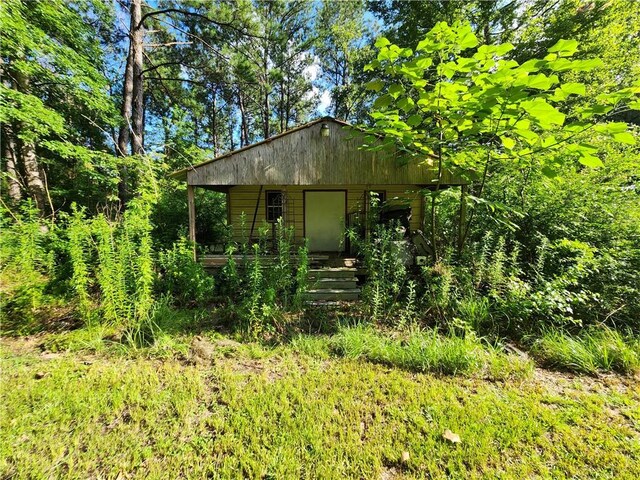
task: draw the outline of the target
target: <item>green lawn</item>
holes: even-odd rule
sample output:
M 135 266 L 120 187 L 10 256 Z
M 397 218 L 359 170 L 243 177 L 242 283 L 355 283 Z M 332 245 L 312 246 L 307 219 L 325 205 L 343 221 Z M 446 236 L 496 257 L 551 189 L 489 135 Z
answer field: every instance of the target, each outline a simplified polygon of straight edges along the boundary
M 257 346 L 221 348 L 212 360 L 189 361 L 189 357 L 162 359 L 112 352 L 89 355 L 81 353 L 41 354 L 32 341 L 4 339 L 2 353 L 2 383 L 0 429 L 0 478 L 384 478 L 640 478 L 640 383 L 637 378 L 608 375 L 597 378 L 570 376 L 538 369 L 524 378 L 499 381 L 486 379 L 484 373 L 464 376 L 440 376 L 412 372 L 356 359 L 298 354 L 289 346 L 270 350 Z M 461 443 L 453 444 L 441 437 L 446 428 L 461 436 Z

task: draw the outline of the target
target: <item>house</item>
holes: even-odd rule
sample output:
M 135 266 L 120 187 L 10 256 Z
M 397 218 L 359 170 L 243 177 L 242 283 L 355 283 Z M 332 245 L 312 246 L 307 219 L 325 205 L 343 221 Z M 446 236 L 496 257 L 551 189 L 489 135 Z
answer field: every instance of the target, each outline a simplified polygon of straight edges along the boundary
M 387 152 L 362 150 L 363 134 L 356 127 L 330 117 L 324 117 L 202 163 L 174 173 L 175 178 L 186 180 L 189 200 L 189 230 L 191 240 L 195 242 L 195 221 L 194 188 L 204 188 L 227 193 L 228 220 L 235 240 L 241 240 L 241 218 L 244 219 L 244 235 L 255 240 L 259 225 L 276 222 L 280 217 L 285 225 L 294 227 L 294 241 L 301 243 L 307 238 L 310 253 L 318 255 L 339 256 L 349 253 L 345 235 L 345 230 L 368 215 L 371 196 L 375 194 L 390 209 L 404 209 L 410 231 L 422 230 L 425 217 L 424 197 L 420 190 L 434 187 L 438 172 L 429 162 L 417 161 L 402 163 Z M 463 185 L 463 181 L 444 171 L 441 185 Z

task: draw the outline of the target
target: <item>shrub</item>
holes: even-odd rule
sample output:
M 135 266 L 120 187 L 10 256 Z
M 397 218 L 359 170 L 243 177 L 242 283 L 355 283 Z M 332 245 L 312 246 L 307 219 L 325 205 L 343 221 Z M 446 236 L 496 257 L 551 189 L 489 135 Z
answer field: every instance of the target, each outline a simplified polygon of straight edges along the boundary
M 3 207 L 0 213 L 0 226 L 2 230 L 0 238 L 0 317 L 3 331 L 9 333 L 28 334 L 42 329 L 42 322 L 48 315 L 49 308 L 55 306 L 55 299 L 47 293 L 47 289 L 54 266 L 54 253 L 52 245 L 57 234 L 56 227 L 45 222 L 39 217 L 38 210 L 29 199 L 14 213 Z
M 168 294 L 172 296 L 176 305 L 180 306 L 199 305 L 212 299 L 214 284 L 214 278 L 206 272 L 201 264 L 194 259 L 193 250 L 193 245 L 183 238 L 173 244 L 171 248 L 160 252 L 158 262 L 160 273 L 157 285 L 158 292 L 162 294 Z
M 360 238 L 355 231 L 348 232 L 349 237 L 363 260 L 364 266 L 368 273 L 367 281 L 362 290 L 362 296 L 373 320 L 406 320 L 415 306 L 415 285 L 409 287 L 409 273 L 405 263 L 407 254 L 405 250 L 407 243 L 404 237 L 404 232 L 397 222 L 389 225 L 378 224 L 371 226 L 369 237 Z M 405 307 L 404 316 L 391 316 L 392 312 L 396 313 L 397 306 Z
M 283 333 L 285 312 L 298 311 L 302 309 L 304 296 L 306 289 L 309 263 L 307 246 L 303 244 L 297 251 L 298 255 L 294 257 L 293 234 L 293 227 L 285 227 L 281 219 L 273 228 L 269 225 L 262 225 L 258 230 L 258 241 L 250 246 L 247 240 L 239 245 L 231 245 L 227 247 L 228 260 L 222 270 L 220 278 L 221 292 L 225 294 L 227 305 L 232 316 L 239 320 L 249 337 L 255 338 L 264 334 Z M 243 260 L 240 264 L 234 257 L 236 251 L 243 253 Z M 275 234 L 272 238 L 270 232 Z

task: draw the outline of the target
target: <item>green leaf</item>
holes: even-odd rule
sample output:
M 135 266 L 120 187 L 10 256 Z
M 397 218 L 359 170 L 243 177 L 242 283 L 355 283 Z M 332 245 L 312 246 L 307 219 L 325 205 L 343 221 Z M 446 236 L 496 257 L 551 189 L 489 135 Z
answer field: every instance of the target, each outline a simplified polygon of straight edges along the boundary
M 390 94 L 386 94 L 381 96 L 376 99 L 373 106 L 376 108 L 380 108 L 382 109 L 387 107 L 393 102 L 393 98 Z
M 397 98 L 400 94 L 404 92 L 404 89 L 402 85 L 398 84 L 392 84 L 389 88 L 388 90 L 389 94 L 395 98 Z
M 618 142 L 621 143 L 632 145 L 636 145 L 636 140 L 634 136 L 629 132 L 623 132 L 621 133 L 617 133 L 613 135 L 613 139 Z
M 514 129 L 513 132 L 524 139 L 529 145 L 533 145 L 534 144 L 539 140 L 539 136 L 534 132 L 530 130 L 524 129 Z
M 568 95 L 572 94 L 584 96 L 586 92 L 585 89 L 585 85 L 581 83 L 567 83 L 560 86 L 561 90 Z
M 413 127 L 415 127 L 421 124 L 423 120 L 422 116 L 415 114 L 409 117 L 406 121 L 407 124 Z
M 598 58 L 593 59 L 579 60 L 575 60 L 570 63 L 570 69 L 574 71 L 589 71 L 598 68 L 603 67 L 604 63 Z
M 429 51 L 433 50 L 433 41 L 428 37 L 424 38 L 426 39 L 421 40 L 418 44 L 416 48 L 416 51 L 421 51 L 425 50 Z
M 628 104 L 628 107 L 633 110 L 640 110 L 640 101 L 633 101 Z
M 503 136 L 501 136 L 501 140 L 504 147 L 509 150 L 513 150 L 516 144 L 515 140 L 509 137 Z
M 421 57 L 416 60 L 416 66 L 419 68 L 424 70 L 424 69 L 428 68 L 432 65 L 433 61 L 430 57 Z
M 372 61 L 372 62 L 365 65 L 364 70 L 365 72 L 374 70 L 380 66 L 380 62 L 377 60 Z
M 555 169 L 549 166 L 545 166 L 542 168 L 542 172 L 546 177 L 550 178 L 554 178 L 558 176 L 558 171 Z
M 548 49 L 548 52 L 553 53 L 557 53 L 560 57 L 564 57 L 571 56 L 577 51 L 578 43 L 576 40 L 567 40 L 561 39 L 554 45 Z
M 579 162 L 584 165 L 588 167 L 595 168 L 604 166 L 602 162 L 598 157 L 586 154 L 582 154 L 578 159 Z
M 565 115 L 549 104 L 545 100 L 538 98 L 530 101 L 523 101 L 521 105 L 523 109 L 543 126 L 554 125 L 562 125 L 565 119 Z
M 515 48 L 513 44 L 512 44 L 508 42 L 498 45 L 495 52 L 497 56 L 502 56 L 504 55 Z
M 384 82 L 381 80 L 377 79 L 369 82 L 365 86 L 367 90 L 370 90 L 378 92 L 379 91 L 384 87 Z
M 473 32 L 470 25 L 466 25 L 459 30 L 458 46 L 463 50 L 474 47 L 478 45 L 478 40 L 476 36 Z
M 374 45 L 378 48 L 380 49 L 381 48 L 389 45 L 392 43 L 385 37 L 379 37 L 376 41 Z
M 554 84 L 558 82 L 557 76 L 553 75 L 550 77 L 548 77 L 544 74 L 540 73 L 540 74 L 523 77 L 513 84 L 517 86 L 522 85 L 531 88 L 542 90 L 548 90 Z
M 408 97 L 403 97 L 397 101 L 397 105 L 398 107 L 406 112 L 413 110 L 415 104 L 413 100 L 414 99 L 412 99 Z
M 613 134 L 626 132 L 629 126 L 624 122 L 609 122 L 605 123 L 599 124 L 594 127 L 594 130 L 600 133 Z
M 546 61 L 537 59 L 531 59 L 527 61 L 520 65 L 519 69 L 528 72 L 536 72 L 545 66 L 547 63 Z

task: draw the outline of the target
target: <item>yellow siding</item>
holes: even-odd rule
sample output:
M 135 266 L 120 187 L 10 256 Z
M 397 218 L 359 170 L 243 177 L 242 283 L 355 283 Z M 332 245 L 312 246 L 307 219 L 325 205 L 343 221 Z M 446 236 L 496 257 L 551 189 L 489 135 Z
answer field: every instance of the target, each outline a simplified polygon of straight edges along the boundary
M 319 187 L 286 185 L 282 186 L 263 186 L 261 192 L 259 186 L 234 186 L 229 189 L 228 203 L 229 209 L 229 219 L 233 229 L 233 239 L 239 242 L 243 236 L 241 219 L 243 214 L 245 218 L 244 235 L 248 238 L 256 209 L 258 203 L 254 232 L 254 238 L 258 233 L 258 228 L 265 224 L 265 191 L 270 190 L 283 190 L 286 194 L 285 217 L 286 226 L 294 226 L 294 234 L 296 243 L 302 243 L 304 227 L 304 190 L 347 190 L 347 213 L 361 211 L 365 190 L 385 190 L 388 204 L 410 203 L 412 209 L 411 230 L 422 229 L 423 205 L 418 185 L 351 185 L 347 186 L 333 185 Z

